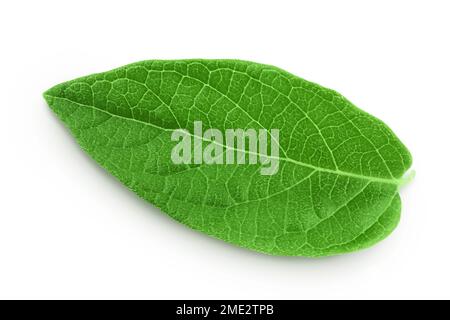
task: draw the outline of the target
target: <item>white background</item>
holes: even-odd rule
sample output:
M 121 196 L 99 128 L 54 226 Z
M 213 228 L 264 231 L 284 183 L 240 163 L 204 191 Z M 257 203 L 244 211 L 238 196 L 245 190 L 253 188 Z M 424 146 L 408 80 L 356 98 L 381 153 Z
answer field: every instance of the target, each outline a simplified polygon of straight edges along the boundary
M 450 6 L 448 1 L 204 1 L 3 1 L 0 5 L 0 91 L 1 105 L 0 128 L 0 298 L 151 298 L 155 299 L 240 298 L 252 299 L 405 298 L 450 298 L 450 211 L 449 207 L 450 53 Z M 193 231 L 176 222 L 130 192 L 85 155 L 46 105 L 41 95 L 43 91 L 60 82 L 145 59 L 177 59 L 182 58 L 236 58 L 275 65 L 307 79 L 337 90 L 361 108 L 385 121 L 408 147 L 414 156 L 415 180 L 401 191 L 403 206 L 401 223 L 389 238 L 368 250 L 337 257 L 317 259 L 267 256 L 236 247 Z

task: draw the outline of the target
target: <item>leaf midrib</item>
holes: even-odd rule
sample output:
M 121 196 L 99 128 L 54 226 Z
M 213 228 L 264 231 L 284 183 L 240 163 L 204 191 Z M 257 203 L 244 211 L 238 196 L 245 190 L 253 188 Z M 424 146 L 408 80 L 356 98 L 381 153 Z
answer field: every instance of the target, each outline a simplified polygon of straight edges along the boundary
M 381 183 L 392 184 L 399 186 L 402 184 L 403 179 L 391 179 L 368 176 L 358 174 L 337 169 L 334 170 L 316 166 L 296 160 L 286 157 L 264 156 L 270 159 L 274 159 L 291 163 L 318 171 L 360 179 Z M 54 96 L 44 92 L 44 96 L 48 101 L 48 98 L 59 99 L 73 103 L 79 106 L 81 106 L 102 112 L 111 116 L 112 117 L 120 118 L 129 121 L 135 122 L 155 128 L 162 131 L 171 132 L 175 131 L 177 129 L 172 129 L 161 127 L 152 123 L 143 121 L 133 118 L 131 118 L 115 114 L 103 109 L 90 105 L 83 104 L 63 97 Z M 230 147 L 212 140 L 197 136 L 187 131 L 190 136 L 195 138 L 199 138 L 203 141 L 216 144 L 227 149 L 254 155 L 260 156 L 259 153 Z

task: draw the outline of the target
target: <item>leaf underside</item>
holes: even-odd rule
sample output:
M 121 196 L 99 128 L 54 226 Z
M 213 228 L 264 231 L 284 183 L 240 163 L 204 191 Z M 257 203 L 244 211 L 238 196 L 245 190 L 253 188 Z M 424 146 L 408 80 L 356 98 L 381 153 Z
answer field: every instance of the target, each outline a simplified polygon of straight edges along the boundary
M 212 236 L 242 247 L 274 255 L 323 256 L 346 253 L 371 246 L 391 233 L 399 221 L 401 206 L 398 189 L 412 161 L 410 153 L 389 128 L 379 120 L 357 108 L 338 93 L 302 79 L 276 67 L 238 60 L 193 60 L 153 61 L 135 63 L 107 72 L 88 76 L 60 84 L 43 93 L 51 108 L 72 132 L 80 146 L 103 167 L 136 193 L 181 223 Z M 218 165 L 192 164 L 175 165 L 170 159 L 171 151 L 177 142 L 171 141 L 171 132 L 180 128 L 193 132 L 193 121 L 202 121 L 205 127 L 224 131 L 231 128 L 280 129 L 279 172 L 271 176 L 260 175 L 260 164 Z

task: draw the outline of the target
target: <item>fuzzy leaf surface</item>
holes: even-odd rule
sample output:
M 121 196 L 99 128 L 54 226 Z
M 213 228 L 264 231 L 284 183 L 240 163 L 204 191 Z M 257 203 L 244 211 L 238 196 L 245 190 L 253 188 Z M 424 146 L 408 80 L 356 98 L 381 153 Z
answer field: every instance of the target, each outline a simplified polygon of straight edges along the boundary
M 77 79 L 57 85 L 44 93 L 47 103 L 69 129 L 79 144 L 89 155 L 130 189 L 178 221 L 194 229 L 239 246 L 273 255 L 324 256 L 346 253 L 368 247 L 388 236 L 399 222 L 401 205 L 398 190 L 404 175 L 411 165 L 412 159 L 407 149 L 383 122 L 359 109 L 338 93 L 300 78 L 276 67 L 238 60 L 183 60 L 161 61 L 151 60 L 128 65 L 114 70 Z M 173 164 L 170 152 L 177 142 L 171 140 L 172 131 L 181 128 L 193 132 L 194 121 L 201 121 L 206 128 L 216 128 L 222 131 L 233 128 L 280 129 L 279 172 L 270 176 L 260 175 L 260 164 Z

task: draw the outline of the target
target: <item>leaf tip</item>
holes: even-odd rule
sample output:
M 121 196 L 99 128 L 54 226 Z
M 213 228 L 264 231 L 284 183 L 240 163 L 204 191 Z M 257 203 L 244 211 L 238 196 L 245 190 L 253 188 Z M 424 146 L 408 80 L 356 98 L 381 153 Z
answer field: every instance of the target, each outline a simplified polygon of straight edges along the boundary
M 46 100 L 47 104 L 51 107 L 54 103 L 55 98 L 61 96 L 62 92 L 61 88 L 61 85 L 56 85 L 47 90 L 42 94 L 44 99 Z
M 53 96 L 48 93 L 48 91 L 46 91 L 43 93 L 43 97 L 49 106 L 50 105 L 51 105 L 53 101 Z

